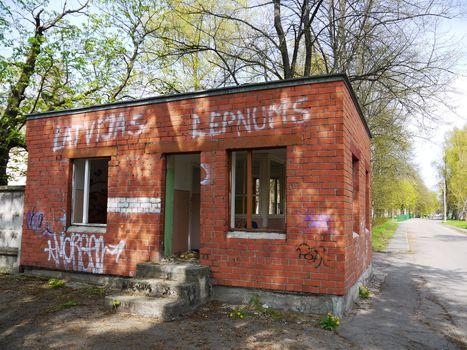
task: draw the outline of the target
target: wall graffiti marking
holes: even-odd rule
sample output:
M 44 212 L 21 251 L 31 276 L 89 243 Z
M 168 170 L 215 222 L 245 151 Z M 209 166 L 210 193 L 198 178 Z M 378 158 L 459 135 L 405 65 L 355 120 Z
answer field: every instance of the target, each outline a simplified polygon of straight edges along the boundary
M 259 131 L 267 129 L 274 129 L 277 125 L 300 124 L 310 119 L 310 111 L 307 109 L 300 108 L 302 104 L 308 101 L 308 97 L 302 97 L 294 99 L 288 98 L 281 99 L 279 103 L 273 103 L 266 106 L 252 107 L 241 110 L 220 112 L 214 111 L 210 112 L 209 117 L 209 122 L 202 123 L 201 117 L 197 113 L 192 114 L 192 137 L 195 138 L 205 136 L 215 136 L 225 134 L 228 127 L 235 127 L 239 137 L 244 132 L 250 133 L 254 131 Z
M 102 141 L 109 141 L 114 140 L 118 137 L 127 135 L 132 136 L 143 134 L 146 124 L 143 114 L 135 114 L 128 118 L 123 112 L 118 115 L 113 114 L 109 114 L 91 122 L 85 122 L 81 124 L 74 124 L 70 126 L 58 126 L 54 128 L 53 143 L 53 151 L 55 152 L 63 149 L 66 147 L 76 147 L 80 138 L 84 137 L 87 146 L 92 142 L 98 143 Z
M 200 166 L 204 171 L 204 177 L 200 182 L 201 185 L 209 185 L 211 180 L 210 179 L 211 175 L 210 168 L 209 164 L 203 163 L 201 163 Z
M 33 211 L 28 211 L 27 216 L 27 228 L 33 230 L 33 231 L 37 231 L 41 230 L 44 217 L 44 214 L 41 212 L 35 212 L 35 209 L 31 210 Z
M 322 247 L 313 247 L 308 244 L 304 242 L 299 245 L 295 250 L 299 253 L 298 258 L 310 261 L 315 268 L 317 268 L 323 264 L 324 266 L 325 264 L 325 260 L 326 248 Z
M 117 245 L 106 245 L 103 235 L 97 237 L 94 234 L 90 235 L 87 234 L 73 233 L 67 236 L 64 232 L 57 234 L 52 232 L 47 246 L 43 251 L 48 254 L 48 261 L 53 260 L 58 267 L 61 263 L 66 270 L 70 269 L 74 271 L 100 274 L 104 273 L 105 254 L 109 254 L 115 257 L 115 262 L 118 263 L 121 254 L 124 250 L 126 242 L 122 240 Z
M 334 230 L 330 228 L 331 221 L 331 217 L 328 215 L 312 215 L 308 214 L 305 218 L 305 222 L 308 228 L 314 228 L 322 230 L 330 234 L 332 234 L 336 232 Z

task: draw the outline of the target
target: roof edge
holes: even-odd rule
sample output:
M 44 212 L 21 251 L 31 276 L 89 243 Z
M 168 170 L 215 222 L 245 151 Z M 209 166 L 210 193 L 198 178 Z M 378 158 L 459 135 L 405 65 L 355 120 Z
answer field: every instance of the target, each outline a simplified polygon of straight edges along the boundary
M 302 85 L 332 82 L 343 81 L 349 91 L 357 110 L 370 138 L 372 138 L 372 136 L 357 99 L 356 95 L 346 74 L 340 73 L 338 74 L 324 75 L 309 77 L 304 77 L 266 82 L 247 84 L 236 86 L 218 88 L 200 91 L 182 93 L 149 97 L 140 99 L 119 101 L 110 103 L 90 106 L 36 113 L 30 114 L 26 116 L 26 120 L 32 120 L 64 116 L 83 113 L 138 106 L 198 98 L 253 91 Z

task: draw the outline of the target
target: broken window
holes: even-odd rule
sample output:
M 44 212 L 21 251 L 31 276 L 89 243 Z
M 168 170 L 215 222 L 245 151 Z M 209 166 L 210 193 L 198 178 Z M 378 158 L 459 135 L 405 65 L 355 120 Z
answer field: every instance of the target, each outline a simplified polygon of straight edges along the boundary
M 231 153 L 231 228 L 236 229 L 285 231 L 285 182 L 286 148 L 279 148 L 277 149 L 267 149 L 240 151 L 235 151 Z
M 75 159 L 73 163 L 72 207 L 72 224 L 106 224 L 107 214 L 108 182 L 108 158 L 94 158 L 90 159 Z

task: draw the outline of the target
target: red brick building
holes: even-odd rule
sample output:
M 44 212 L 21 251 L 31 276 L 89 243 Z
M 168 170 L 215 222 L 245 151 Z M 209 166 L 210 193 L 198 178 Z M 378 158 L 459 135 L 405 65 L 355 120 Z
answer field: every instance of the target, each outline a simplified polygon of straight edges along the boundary
M 121 102 L 76 109 L 35 114 L 28 117 L 26 138 L 29 152 L 21 262 L 21 266 L 126 276 L 133 276 L 138 263 L 158 260 L 165 255 L 199 248 L 200 264 L 209 266 L 214 285 L 312 294 L 346 295 L 371 265 L 370 206 L 370 133 L 346 76 L 336 75 L 264 83 Z

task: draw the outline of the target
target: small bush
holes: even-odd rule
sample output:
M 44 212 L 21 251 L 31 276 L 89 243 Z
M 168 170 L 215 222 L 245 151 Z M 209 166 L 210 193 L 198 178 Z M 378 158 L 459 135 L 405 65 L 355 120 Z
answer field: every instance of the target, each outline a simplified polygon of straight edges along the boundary
M 359 285 L 359 297 L 363 299 L 366 299 L 370 297 L 370 292 L 369 288 L 365 285 L 361 285 L 360 287 Z
M 50 286 L 53 288 L 60 288 L 64 286 L 65 285 L 65 281 L 64 280 L 52 278 L 53 279 L 49 279 L 48 284 Z
M 329 330 L 334 330 L 339 326 L 340 322 L 340 318 L 336 316 L 332 315 L 332 313 L 328 313 L 325 317 L 320 320 L 319 324 L 322 329 Z

